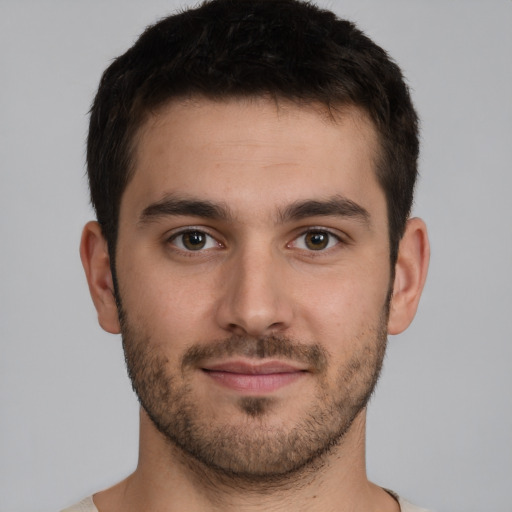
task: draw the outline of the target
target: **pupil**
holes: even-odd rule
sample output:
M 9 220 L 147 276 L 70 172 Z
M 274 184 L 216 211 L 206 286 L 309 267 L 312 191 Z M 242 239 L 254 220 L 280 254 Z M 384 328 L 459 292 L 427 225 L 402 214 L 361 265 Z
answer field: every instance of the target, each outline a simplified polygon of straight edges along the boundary
M 201 249 L 205 244 L 205 237 L 203 233 L 197 232 L 192 232 L 185 234 L 183 239 L 184 241 L 184 245 L 188 248 L 194 250 Z
M 326 233 L 318 232 L 313 232 L 308 234 L 306 238 L 306 242 L 307 246 L 311 249 L 316 250 L 322 249 L 326 247 L 328 242 L 328 236 Z

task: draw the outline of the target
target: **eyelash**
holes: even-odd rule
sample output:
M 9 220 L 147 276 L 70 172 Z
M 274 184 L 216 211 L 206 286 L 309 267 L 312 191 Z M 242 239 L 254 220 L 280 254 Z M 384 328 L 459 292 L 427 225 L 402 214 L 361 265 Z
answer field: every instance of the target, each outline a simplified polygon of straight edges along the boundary
M 311 227 L 306 230 L 293 239 L 286 247 L 296 247 L 299 249 L 308 253 L 322 253 L 328 251 L 337 245 L 343 242 L 342 238 L 338 235 L 327 229 L 319 227 Z M 307 244 L 306 237 L 309 235 L 319 235 L 326 236 L 327 238 L 326 246 L 313 249 L 310 247 L 297 247 L 297 241 L 304 239 L 303 245 L 306 246 Z
M 175 233 L 168 238 L 167 242 L 176 247 L 176 248 L 184 253 L 190 253 L 199 252 L 216 248 L 221 248 L 224 246 L 218 240 L 203 229 L 188 228 L 186 229 Z M 190 237 L 194 236 L 193 235 L 205 237 L 205 245 L 209 243 L 214 242 L 214 247 L 207 247 L 205 250 L 204 246 L 198 247 L 196 250 L 185 247 L 184 237 L 188 235 Z M 181 248 L 176 242 L 177 240 L 181 240 Z
M 312 256 L 316 254 L 324 253 L 335 247 L 341 243 L 345 243 L 344 239 L 339 235 L 334 233 L 328 229 L 319 227 L 311 227 L 301 233 L 290 242 L 286 244 L 286 247 L 291 249 L 295 248 L 304 252 Z M 225 246 L 213 236 L 203 229 L 190 227 L 173 234 L 167 239 L 167 243 L 173 245 L 175 249 L 185 254 L 190 255 L 214 249 L 220 249 Z M 320 238 L 316 240 L 320 242 L 318 249 L 309 247 L 306 238 L 309 235 L 314 236 L 319 234 Z M 189 237 L 195 236 L 199 237 L 203 236 L 205 240 L 202 246 L 199 241 L 197 249 L 193 249 L 184 245 L 195 241 Z M 326 237 L 325 246 L 322 247 L 322 237 Z M 302 239 L 301 247 L 298 246 L 298 242 Z M 183 238 L 189 236 L 188 242 Z

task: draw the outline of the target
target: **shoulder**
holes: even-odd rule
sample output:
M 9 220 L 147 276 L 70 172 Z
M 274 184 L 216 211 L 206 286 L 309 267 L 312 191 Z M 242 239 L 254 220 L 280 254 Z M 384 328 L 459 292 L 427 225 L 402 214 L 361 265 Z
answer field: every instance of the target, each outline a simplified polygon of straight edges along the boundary
M 397 497 L 400 506 L 401 512 L 430 512 L 426 509 L 422 508 L 413 505 L 402 498 L 398 496 Z
M 62 510 L 61 512 L 98 512 L 98 511 L 91 497 L 89 497 L 84 499 L 78 503 L 72 506 Z
M 401 512 L 431 512 L 426 509 L 413 505 L 401 497 L 395 492 L 386 488 L 385 491 L 395 498 L 395 500 L 399 503 Z

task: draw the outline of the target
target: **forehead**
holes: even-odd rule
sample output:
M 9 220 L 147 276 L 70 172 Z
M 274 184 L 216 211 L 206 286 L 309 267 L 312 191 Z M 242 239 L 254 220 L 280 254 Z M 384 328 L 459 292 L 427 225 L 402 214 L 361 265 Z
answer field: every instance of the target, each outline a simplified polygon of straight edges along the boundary
M 373 125 L 362 111 L 352 107 L 333 112 L 318 104 L 299 105 L 290 101 L 276 101 L 265 98 L 235 99 L 219 101 L 195 98 L 190 100 L 174 101 L 150 116 L 141 128 L 135 143 L 134 175 L 124 194 L 120 210 L 127 204 L 140 211 L 151 202 L 157 201 L 166 195 L 178 193 L 229 204 L 233 209 L 251 206 L 256 211 L 265 208 L 285 206 L 293 201 L 329 197 L 336 193 L 360 202 L 382 201 L 382 194 L 374 173 L 378 149 L 377 137 Z

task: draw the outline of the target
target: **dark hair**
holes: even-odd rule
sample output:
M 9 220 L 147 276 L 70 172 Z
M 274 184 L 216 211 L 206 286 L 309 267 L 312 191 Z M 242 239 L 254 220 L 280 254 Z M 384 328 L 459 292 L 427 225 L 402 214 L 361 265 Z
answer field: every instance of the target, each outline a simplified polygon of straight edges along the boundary
M 375 173 L 387 199 L 391 260 L 393 266 L 411 207 L 417 173 L 418 141 L 418 119 L 400 70 L 383 49 L 376 45 L 349 21 L 339 19 L 331 12 L 297 0 L 214 0 L 166 18 L 148 28 L 125 54 L 115 59 L 103 74 L 91 111 L 87 155 L 91 200 L 109 247 L 112 265 L 114 260 L 121 197 L 133 173 L 133 151 L 137 132 L 147 115 L 173 98 L 199 96 L 214 99 L 249 96 L 264 96 L 325 105 L 329 110 L 352 105 L 362 108 L 374 123 L 381 145 Z

